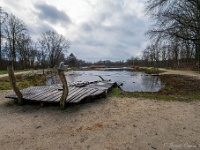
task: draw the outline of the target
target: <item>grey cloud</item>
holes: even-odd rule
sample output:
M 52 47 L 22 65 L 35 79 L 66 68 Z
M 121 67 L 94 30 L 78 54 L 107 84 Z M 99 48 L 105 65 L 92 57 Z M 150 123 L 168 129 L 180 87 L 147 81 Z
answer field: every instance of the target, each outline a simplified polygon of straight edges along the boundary
M 52 5 L 45 3 L 38 0 L 30 0 L 32 1 L 22 0 L 17 1 L 9 0 L 2 0 L 5 4 L 13 13 L 18 15 L 25 16 L 25 15 L 17 10 L 23 10 L 29 12 L 34 18 L 27 18 L 31 36 L 35 39 L 39 38 L 42 32 L 49 30 L 59 30 L 58 25 L 62 25 L 66 31 L 62 32 L 71 40 L 72 45 L 70 49 L 69 48 L 69 53 L 74 53 L 79 59 L 83 59 L 87 61 L 93 61 L 109 59 L 113 61 L 114 60 L 124 60 L 132 56 L 137 55 L 145 48 L 146 39 L 144 34 L 148 27 L 148 22 L 143 18 L 138 18 L 141 17 L 143 16 L 137 13 L 141 11 L 131 10 L 130 6 L 135 5 L 135 2 L 144 4 L 144 0 L 121 0 L 113 1 L 105 0 L 97 1 L 89 0 L 85 0 L 88 4 L 87 10 L 85 13 L 84 19 L 76 18 L 73 15 L 73 11 L 77 12 L 79 6 L 75 5 L 78 0 L 71 6 L 69 6 L 75 10 L 69 10 L 70 14 L 72 14 L 71 19 L 65 11 L 60 10 L 52 4 L 55 2 L 51 0 Z M 21 4 L 29 4 L 26 8 Z M 137 8 L 137 6 L 132 9 Z M 70 20 L 73 18 L 75 20 Z M 75 19 L 80 19 L 78 21 Z M 31 7 L 34 6 L 34 9 Z
M 92 22 L 85 23 L 81 26 L 80 27 L 81 33 L 77 41 L 82 41 L 78 44 L 78 42 L 73 45 L 87 45 L 89 46 L 86 48 L 90 47 L 90 56 L 85 50 L 85 53 L 87 53 L 87 60 L 88 59 L 92 61 L 93 59 L 97 59 L 96 57 L 103 60 L 107 59 L 114 60 L 123 60 L 127 59 L 132 56 L 137 56 L 141 50 L 143 50 L 142 44 L 145 39 L 145 38 L 144 34 L 147 28 L 147 25 L 143 22 L 145 21 L 141 20 L 135 16 L 126 14 L 126 15 L 122 14 L 119 16 L 121 20 L 119 24 L 112 24 L 112 26 L 106 26 L 102 25 L 100 21 L 92 20 L 90 21 Z M 82 55 L 81 55 L 77 57 L 80 57 L 84 59 L 86 56 Z M 105 51 L 106 55 L 99 53 L 100 52 L 104 53 Z
M 86 23 L 81 26 L 81 30 L 85 31 L 86 32 L 91 32 L 93 29 L 93 27 L 89 24 Z
M 52 27 L 47 24 L 43 22 L 40 22 L 40 24 L 34 24 L 36 25 L 30 24 L 29 27 L 30 34 L 31 34 L 33 39 L 36 41 L 41 34 L 46 31 L 50 30 L 51 31 L 55 31 Z
M 41 20 L 45 20 L 53 24 L 61 23 L 63 25 L 67 25 L 71 23 L 70 17 L 63 11 L 59 10 L 54 6 L 43 3 L 44 4 L 35 4 L 35 8 L 39 11 L 38 14 L 38 15 Z

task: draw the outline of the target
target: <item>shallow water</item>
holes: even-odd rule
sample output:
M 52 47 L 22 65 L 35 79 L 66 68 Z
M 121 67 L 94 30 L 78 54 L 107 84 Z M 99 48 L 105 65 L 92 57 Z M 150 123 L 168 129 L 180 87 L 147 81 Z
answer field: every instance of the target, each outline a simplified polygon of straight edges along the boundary
M 77 81 L 92 81 L 101 80 L 99 76 L 103 77 L 103 79 L 107 80 L 111 80 L 111 81 L 123 83 L 122 87 L 121 85 L 122 90 L 132 92 L 137 92 L 135 91 L 142 92 L 155 92 L 160 90 L 164 86 L 158 76 L 152 76 L 142 72 L 138 72 L 125 70 L 90 70 L 88 71 L 72 71 L 66 72 L 67 79 L 68 83 L 74 82 Z

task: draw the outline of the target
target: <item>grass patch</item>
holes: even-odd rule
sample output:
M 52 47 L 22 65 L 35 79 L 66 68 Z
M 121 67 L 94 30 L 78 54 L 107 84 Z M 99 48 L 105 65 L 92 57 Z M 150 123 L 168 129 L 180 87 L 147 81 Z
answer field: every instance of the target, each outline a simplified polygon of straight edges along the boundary
M 119 98 L 127 97 L 131 97 L 142 98 L 153 99 L 171 101 L 187 101 L 200 100 L 200 80 L 199 80 L 189 77 L 178 75 L 164 75 L 160 76 L 161 81 L 165 84 L 165 87 L 159 91 L 157 92 L 126 92 L 121 90 L 117 88 L 114 88 L 109 95 L 111 97 L 121 97 Z
M 1 70 L 0 72 L 0 76 L 2 74 L 7 74 L 7 70 Z
M 16 82 L 20 90 L 31 86 L 36 86 L 45 85 L 46 77 L 43 75 L 30 75 L 32 76 L 26 75 L 18 75 L 14 76 L 16 77 Z M 10 90 L 12 89 L 10 85 L 9 78 L 10 77 L 2 77 L 4 78 L 0 78 L 0 90 Z
M 32 71 L 34 70 L 14 70 L 15 73 L 20 72 Z M 8 74 L 7 70 L 0 70 L 0 75 L 3 74 Z
M 138 71 L 142 71 L 148 74 L 158 74 L 164 72 L 166 72 L 162 69 L 161 69 L 153 67 L 142 67 L 138 69 L 140 70 Z

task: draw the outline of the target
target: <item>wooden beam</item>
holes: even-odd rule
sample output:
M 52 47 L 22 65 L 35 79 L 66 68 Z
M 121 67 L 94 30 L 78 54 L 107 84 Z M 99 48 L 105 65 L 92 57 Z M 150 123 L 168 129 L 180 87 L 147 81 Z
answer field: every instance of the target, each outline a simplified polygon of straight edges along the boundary
M 18 104 L 21 105 L 23 105 L 23 98 L 22 100 L 23 95 L 22 94 L 18 88 L 16 84 L 16 79 L 14 75 L 13 67 L 12 66 L 8 66 L 7 69 L 10 81 L 10 84 L 12 88 L 17 96 L 18 100 Z
M 66 104 L 66 100 L 68 95 L 68 89 L 67 82 L 66 78 L 64 74 L 64 70 L 60 68 L 58 70 L 58 74 L 62 83 L 63 87 L 63 90 L 62 95 L 60 99 L 60 107 L 61 109 L 65 109 L 66 105 L 65 107 Z

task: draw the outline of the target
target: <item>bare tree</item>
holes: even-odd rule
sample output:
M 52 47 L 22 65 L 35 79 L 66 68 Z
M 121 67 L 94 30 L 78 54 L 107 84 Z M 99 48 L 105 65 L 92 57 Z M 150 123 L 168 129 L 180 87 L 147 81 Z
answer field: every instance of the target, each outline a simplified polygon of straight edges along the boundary
M 42 33 L 41 38 L 38 40 L 40 45 L 40 49 L 42 53 L 43 57 L 43 62 L 48 58 L 50 63 L 50 67 L 54 67 L 55 65 L 59 63 L 58 60 L 60 58 L 60 54 L 65 52 L 69 49 L 70 45 L 70 44 L 69 40 L 67 40 L 61 35 L 53 31 L 49 31 Z
M 188 47 L 189 49 L 192 42 L 195 46 L 195 56 L 198 63 L 198 66 L 200 66 L 200 1 L 198 0 L 148 0 L 147 5 L 147 11 L 148 13 L 152 18 L 155 22 L 154 28 L 151 29 L 148 33 L 152 39 L 153 38 L 163 40 L 169 40 L 169 43 L 173 41 L 172 39 L 178 40 L 178 42 L 176 43 L 182 42 L 180 43 L 187 41 Z M 175 43 L 171 43 L 172 45 Z
M 4 30 L 5 34 L 5 37 L 8 43 L 9 48 L 8 48 L 11 58 L 11 60 L 10 60 L 13 67 L 15 68 L 15 66 L 17 58 L 17 43 L 18 39 L 22 34 L 26 34 L 26 32 L 27 30 L 25 25 L 22 20 L 19 19 L 15 16 L 11 14 L 12 15 L 9 15 L 7 20 L 6 23 Z
M 16 44 L 17 51 L 16 51 L 18 55 L 19 63 L 22 69 L 29 68 L 30 66 L 30 58 L 32 54 L 31 55 L 32 47 L 32 41 L 29 35 L 27 34 L 23 34 L 23 33 L 19 35 L 17 41 L 17 46 Z M 34 58 L 34 55 L 33 56 Z
M 5 22 L 8 15 L 7 13 L 3 11 L 1 5 L 0 7 L 0 69 L 2 69 L 2 36 L 3 38 L 2 29 L 3 25 Z

